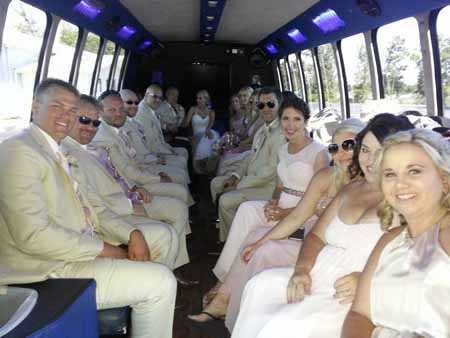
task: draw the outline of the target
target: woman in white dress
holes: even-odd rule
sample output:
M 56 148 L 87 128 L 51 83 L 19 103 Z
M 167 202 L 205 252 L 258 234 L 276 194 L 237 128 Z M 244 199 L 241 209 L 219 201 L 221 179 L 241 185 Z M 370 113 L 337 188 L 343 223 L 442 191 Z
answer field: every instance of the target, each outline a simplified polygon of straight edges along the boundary
M 310 181 L 314 174 L 329 164 L 329 157 L 326 148 L 321 144 L 311 139 L 306 130 L 306 126 L 310 113 L 308 105 L 301 99 L 295 97 L 288 100 L 284 100 L 279 109 L 281 125 L 281 129 L 288 141 L 279 149 L 279 163 L 277 168 L 278 182 L 271 201 L 252 201 L 244 202 L 239 208 L 233 222 L 231 231 L 260 227 L 271 228 L 292 210 L 302 198 Z M 227 308 L 214 303 L 206 307 L 203 313 L 197 316 L 190 316 L 192 320 L 205 321 L 211 318 L 208 314 L 214 316 L 224 315 Z M 232 246 L 235 256 L 247 234 L 246 232 L 240 240 L 236 235 L 227 240 L 227 245 Z M 213 271 L 218 276 L 219 280 L 223 280 L 224 274 L 219 268 Z M 230 296 L 228 291 L 226 297 Z
M 205 170 L 203 170 L 200 162 L 206 160 L 212 155 L 213 145 L 219 138 L 219 133 L 212 129 L 215 119 L 215 114 L 214 110 L 210 108 L 210 94 L 205 90 L 200 90 L 196 96 L 196 106 L 191 107 L 187 115 L 184 125 L 186 128 L 190 123 L 194 134 L 193 135 L 192 143 L 194 156 L 193 157 L 193 162 L 194 168 L 197 173 L 201 173 Z
M 355 175 L 364 177 L 347 185 L 333 200 L 304 241 L 295 268 L 283 268 L 266 270 L 257 275 L 248 282 L 242 297 L 241 308 L 232 334 L 232 338 L 270 337 L 295 338 L 334 338 L 339 336 L 344 319 L 354 295 L 359 275 L 371 251 L 382 234 L 375 210 L 382 199 L 382 194 L 377 184 L 373 170 L 375 156 L 380 149 L 382 140 L 387 136 L 397 131 L 413 128 L 408 120 L 388 114 L 380 114 L 371 120 L 367 126 L 358 134 L 351 173 Z
M 345 322 L 342 333 L 342 338 L 446 338 L 450 337 L 450 199 L 449 191 L 450 171 L 450 145 L 443 137 L 431 131 L 418 129 L 396 134 L 385 140 L 379 160 L 379 176 L 384 197 L 383 207 L 378 211 L 383 227 L 390 230 L 393 219 L 400 217 L 404 226 L 391 230 L 381 238 L 373 252 L 361 276 L 355 300 Z

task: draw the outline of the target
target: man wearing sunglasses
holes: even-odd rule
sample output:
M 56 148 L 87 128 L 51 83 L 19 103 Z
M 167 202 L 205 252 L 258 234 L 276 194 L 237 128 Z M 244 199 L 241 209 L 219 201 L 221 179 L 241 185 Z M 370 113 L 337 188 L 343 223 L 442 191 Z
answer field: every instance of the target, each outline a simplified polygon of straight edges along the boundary
M 156 173 L 151 166 L 139 164 L 136 159 L 136 152 L 129 141 L 127 135 L 123 134 L 120 129 L 126 121 L 126 116 L 123 106 L 123 102 L 118 92 L 112 91 L 106 91 L 100 95 L 100 103 L 102 107 L 100 113 L 103 121 L 98 130 L 95 136 L 87 147 L 97 152 L 100 157 L 103 151 L 107 152 L 112 162 L 120 174 L 126 179 L 130 186 L 136 185 L 145 187 L 151 194 L 177 198 L 188 204 L 192 204 L 192 198 L 187 187 L 187 182 L 184 176 L 176 178 L 179 183 L 174 183 L 168 175 L 163 172 Z
M 172 239 L 168 248 L 162 249 L 170 251 L 164 264 L 171 268 L 176 268 L 189 262 L 186 244 L 186 231 L 188 224 L 188 209 L 186 204 L 176 198 L 153 196 L 144 188 L 136 186 L 130 187 L 126 181 L 117 171 L 112 163 L 107 157 L 98 157 L 86 150 L 86 146 L 94 137 L 97 131 L 95 126 L 82 123 L 80 118 L 71 130 L 68 137 L 62 142 L 62 148 L 65 154 L 76 159 L 76 167 L 73 168 L 73 172 L 80 185 L 88 192 L 87 197 L 97 213 L 100 221 L 117 226 L 126 225 L 133 226 L 142 230 L 151 240 L 150 248 L 159 246 L 154 243 L 159 238 L 158 231 L 169 231 Z M 82 94 L 80 101 L 80 116 L 93 121 L 98 121 L 99 113 L 102 108 L 94 98 Z M 171 205 L 170 211 L 166 206 Z M 161 223 L 157 221 L 167 222 L 168 224 Z M 113 243 L 114 238 L 110 238 Z
M 218 200 L 219 218 L 220 240 L 225 241 L 233 219 L 239 205 L 244 202 L 250 200 L 269 200 L 275 187 L 276 170 L 278 150 L 285 141 L 281 132 L 278 111 L 281 99 L 281 94 L 277 89 L 266 87 L 261 89 L 259 96 L 259 102 L 258 106 L 261 115 L 264 120 L 264 125 L 256 132 L 253 143 L 251 155 L 241 162 L 231 176 L 218 176 L 211 181 L 211 193 L 214 200 L 221 194 Z
M 63 155 L 59 145 L 72 128 L 79 115 L 79 93 L 73 86 L 60 80 L 46 79 L 37 87 L 32 104 L 33 122 L 28 130 L 0 144 L 0 215 L 0 266 L 26 274 L 27 282 L 36 282 L 51 278 L 94 278 L 97 284 L 96 301 L 99 309 L 132 306 L 133 334 L 144 338 L 150 331 L 152 337 L 167 338 L 172 337 L 172 325 L 176 292 L 176 281 L 171 271 L 165 266 L 148 261 L 147 244 L 142 232 L 138 229 L 125 224 L 99 223 L 95 210 L 86 202 L 83 190 L 79 189 L 72 175 L 72 168 L 75 164 Z M 159 260 L 164 261 L 171 238 L 168 230 L 165 235 L 161 232 L 160 241 L 153 239 L 161 246 Z M 128 245 L 127 251 L 108 242 L 110 238 Z M 8 279 L 5 283 L 26 282 Z
M 153 84 L 148 87 L 144 99 L 139 103 L 138 112 L 135 118 L 137 121 L 141 123 L 144 129 L 146 140 L 146 144 L 152 153 L 163 154 L 168 157 L 176 157 L 178 161 L 184 161 L 185 165 L 186 165 L 188 158 L 188 153 L 185 148 L 174 147 L 170 146 L 165 140 L 162 131 L 160 122 L 156 115 L 156 111 L 160 106 L 163 100 L 162 91 L 159 85 Z

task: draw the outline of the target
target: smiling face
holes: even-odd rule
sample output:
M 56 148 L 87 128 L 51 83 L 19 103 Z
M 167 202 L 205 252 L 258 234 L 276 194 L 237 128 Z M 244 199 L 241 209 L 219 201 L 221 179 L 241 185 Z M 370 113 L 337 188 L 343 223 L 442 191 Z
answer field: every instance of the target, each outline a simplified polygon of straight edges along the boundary
M 386 150 L 381 165 L 381 186 L 386 200 L 390 205 L 407 219 L 416 218 L 425 215 L 435 216 L 441 207 L 441 200 L 444 190 L 449 189 L 444 184 L 443 177 L 440 171 L 429 156 L 420 146 L 414 144 L 405 143 L 394 145 Z
M 87 125 L 82 123 L 77 119 L 69 135 L 79 143 L 83 145 L 90 143 L 94 137 L 98 129 L 93 126 L 92 122 Z M 93 121 L 98 120 L 98 113 L 96 108 L 92 104 L 82 101 L 81 100 L 80 107 L 79 116 L 83 116 L 89 118 Z
M 162 94 L 162 90 L 158 87 L 152 87 L 152 86 L 147 89 L 145 96 L 145 103 L 149 106 L 154 110 L 158 109 L 162 102 L 163 97 Z
M 51 88 L 45 93 L 34 99 L 32 107 L 33 117 L 33 123 L 35 123 L 58 143 L 68 135 L 74 124 L 79 110 L 79 97 L 64 88 L 54 86 L 56 87 Z
M 103 110 L 101 114 L 102 118 L 107 124 L 117 128 L 119 128 L 123 126 L 126 120 L 126 114 L 124 108 L 124 104 L 121 98 L 117 96 L 109 96 L 102 100 Z
M 126 114 L 131 118 L 132 118 L 137 114 L 139 101 L 137 95 L 133 92 L 129 90 L 121 92 L 121 97 L 123 101 Z
M 374 169 L 374 165 L 376 157 L 381 149 L 381 146 L 374 134 L 372 132 L 368 132 L 363 138 L 362 141 L 361 148 L 358 159 L 360 167 L 363 172 L 365 177 L 368 182 L 375 182 Z
M 263 109 L 260 109 L 260 113 L 264 120 L 266 124 L 269 124 L 276 119 L 278 113 L 279 105 L 278 101 L 275 94 L 271 93 L 267 94 L 261 94 L 259 98 L 259 103 L 264 103 L 264 105 Z M 273 108 L 270 108 L 267 104 L 268 102 L 272 102 L 274 104 Z
M 305 130 L 306 124 L 302 112 L 291 107 L 290 107 L 283 110 L 281 118 L 281 128 L 284 135 L 289 142 L 294 141 L 292 142 L 299 141 L 305 137 Z
M 208 98 L 206 94 L 202 92 L 199 92 L 196 96 L 196 100 L 197 106 L 199 106 L 201 108 L 205 108 L 207 106 L 208 102 Z
M 342 143 L 347 140 L 354 140 L 356 135 L 350 132 L 343 132 L 336 134 L 333 138 L 333 142 L 340 146 L 339 147 L 338 152 L 332 155 L 335 165 L 343 170 L 347 170 L 347 169 L 352 162 L 353 153 L 353 149 L 349 150 L 344 150 L 342 147 Z

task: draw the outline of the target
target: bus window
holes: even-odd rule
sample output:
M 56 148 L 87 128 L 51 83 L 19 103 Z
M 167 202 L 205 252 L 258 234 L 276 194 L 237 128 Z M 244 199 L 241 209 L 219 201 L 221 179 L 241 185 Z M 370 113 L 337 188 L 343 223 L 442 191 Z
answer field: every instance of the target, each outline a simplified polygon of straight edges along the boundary
M 379 28 L 377 35 L 377 40 L 382 68 L 385 97 L 385 102 L 382 106 L 383 111 L 388 111 L 397 114 L 407 110 L 415 110 L 426 114 L 426 106 L 424 88 L 424 76 L 420 44 L 418 24 L 416 18 L 407 18 Z M 373 113 L 378 113 L 382 111 L 377 111 Z
M 298 97 L 303 97 L 302 84 L 300 69 L 297 56 L 294 52 L 288 56 L 288 60 L 290 68 L 293 91 Z
M 372 93 L 368 58 L 367 51 L 363 34 L 357 34 L 344 39 L 341 42 L 341 46 L 347 81 L 348 90 L 350 105 L 350 110 L 352 117 L 367 119 L 364 115 L 365 110 L 364 105 L 365 102 L 372 99 Z
M 341 111 L 339 86 L 337 69 L 336 62 L 332 46 L 331 44 L 326 44 L 318 47 L 318 51 L 319 63 L 321 70 L 323 85 L 325 96 L 325 103 L 327 107 L 330 107 Z
M 450 119 L 450 32 L 448 28 L 448 23 L 450 19 L 450 5 L 441 10 L 438 16 L 437 21 L 437 30 L 439 42 L 440 58 L 441 68 L 442 86 L 444 106 L 444 116 Z
M 316 114 L 319 110 L 319 94 L 318 83 L 316 73 L 314 68 L 312 52 L 309 50 L 303 50 L 301 53 L 301 59 L 304 71 L 307 93 L 308 102 L 312 115 Z
M 117 63 L 114 74 L 113 75 L 111 86 L 112 89 L 118 90 L 122 89 L 120 88 L 120 76 L 124 61 L 125 54 L 125 50 L 122 48 L 120 48 L 120 51 L 118 57 Z
M 5 25 L 3 33 L 3 41 L 0 52 L 0 91 L 5 98 L 0 106 L 0 141 L 10 136 L 19 130 L 28 125 L 30 118 L 31 107 L 35 78 L 38 65 L 39 57 L 47 21 L 46 14 L 42 11 L 23 2 L 18 0 L 12 0 L 8 7 Z
M 284 58 L 279 60 L 279 65 L 282 82 L 282 86 L 284 91 L 287 91 L 291 90 L 290 84 L 289 82 L 287 65 Z
M 101 67 L 99 75 L 97 82 L 97 86 L 95 96 L 97 97 L 104 91 L 108 89 L 108 79 L 113 60 L 115 49 L 116 44 L 110 41 L 107 41 L 104 53 L 102 59 L 101 63 Z
M 81 59 L 78 77 L 77 87 L 81 93 L 86 94 L 90 94 L 91 82 L 93 77 L 93 73 L 95 68 L 95 64 L 100 44 L 100 38 L 96 35 L 88 32 Z
M 61 20 L 58 25 L 57 31 L 50 58 L 47 77 L 52 78 L 56 78 L 68 81 L 75 51 L 77 41 L 79 32 L 79 28 L 76 26 L 63 20 Z

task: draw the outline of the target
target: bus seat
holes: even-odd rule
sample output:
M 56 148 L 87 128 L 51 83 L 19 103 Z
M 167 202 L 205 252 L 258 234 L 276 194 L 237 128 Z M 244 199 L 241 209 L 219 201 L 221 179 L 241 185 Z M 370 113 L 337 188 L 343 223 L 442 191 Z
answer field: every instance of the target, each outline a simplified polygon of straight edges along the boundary
M 119 335 L 126 334 L 128 330 L 128 325 L 130 317 L 130 307 L 120 307 L 122 308 L 117 308 L 101 310 L 97 311 L 97 314 L 99 326 L 99 333 L 102 337 L 102 335 Z

